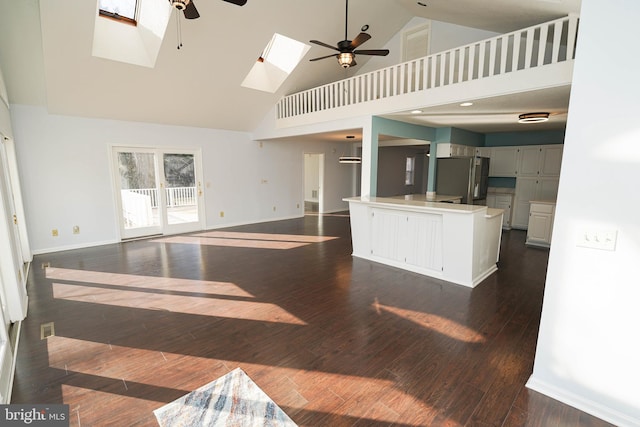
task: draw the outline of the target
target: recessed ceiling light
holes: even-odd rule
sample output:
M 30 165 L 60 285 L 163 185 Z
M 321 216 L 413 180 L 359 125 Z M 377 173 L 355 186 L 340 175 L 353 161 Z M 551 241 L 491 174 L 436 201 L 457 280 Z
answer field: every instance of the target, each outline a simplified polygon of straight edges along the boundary
M 546 112 L 538 112 L 534 113 L 527 113 L 519 115 L 518 123 L 536 123 L 545 122 L 549 120 L 550 113 Z
M 413 110 L 412 109 L 411 114 L 419 114 L 423 112 L 422 110 L 416 109 L 417 110 Z
M 472 106 L 473 104 L 473 102 L 464 102 L 460 104 L 460 106 L 465 107 Z

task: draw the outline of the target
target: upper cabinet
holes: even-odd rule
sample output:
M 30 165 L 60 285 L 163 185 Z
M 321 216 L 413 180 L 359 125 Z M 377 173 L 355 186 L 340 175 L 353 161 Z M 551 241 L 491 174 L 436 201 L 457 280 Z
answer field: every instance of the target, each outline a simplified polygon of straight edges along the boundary
M 513 146 L 505 147 L 492 147 L 489 176 L 498 177 L 537 177 L 541 176 L 554 177 L 559 176 L 563 149 L 563 145 L 550 145 Z
M 438 143 L 437 146 L 437 158 L 458 157 L 471 157 L 475 156 L 476 147 L 450 143 Z
M 563 145 L 540 145 L 536 146 L 524 146 L 519 148 L 517 174 L 517 176 L 559 176 L 563 149 Z
M 542 146 L 541 159 L 540 171 L 540 175 L 545 176 L 559 176 L 560 174 L 561 164 L 563 152 L 563 145 L 549 145 L 547 146 Z
M 517 177 L 518 155 L 518 147 L 492 147 L 490 161 L 490 165 L 489 176 L 504 177 Z

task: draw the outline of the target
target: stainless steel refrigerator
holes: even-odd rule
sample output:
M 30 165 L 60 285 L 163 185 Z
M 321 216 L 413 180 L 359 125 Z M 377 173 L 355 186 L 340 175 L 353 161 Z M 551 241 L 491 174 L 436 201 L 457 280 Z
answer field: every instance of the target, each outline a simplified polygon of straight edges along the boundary
M 486 204 L 486 199 L 488 184 L 489 158 L 477 157 L 457 157 L 455 158 L 441 158 L 437 160 L 436 183 L 436 193 L 440 195 L 445 195 L 462 196 L 462 204 Z

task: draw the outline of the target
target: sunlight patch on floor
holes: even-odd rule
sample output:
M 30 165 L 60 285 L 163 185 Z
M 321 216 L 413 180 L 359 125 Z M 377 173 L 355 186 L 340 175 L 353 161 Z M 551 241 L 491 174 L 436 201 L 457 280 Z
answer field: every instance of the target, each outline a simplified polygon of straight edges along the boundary
M 202 245 L 230 247 L 285 250 L 302 247 L 314 243 L 320 243 L 336 239 L 338 237 L 310 235 L 300 235 L 260 233 L 218 231 L 211 231 L 192 235 L 180 236 L 171 236 L 151 240 L 151 242 L 158 243 L 176 243 Z
M 271 249 L 284 250 L 297 248 L 309 245 L 309 243 L 278 241 L 255 240 L 241 239 L 230 239 L 190 236 L 174 236 L 150 240 L 154 243 L 172 243 L 217 246 L 245 248 L 266 249 Z
M 54 283 L 52 285 L 54 298 L 88 303 L 139 309 L 154 310 L 196 315 L 258 321 L 273 323 L 283 323 L 299 325 L 307 325 L 305 322 L 275 304 L 250 301 L 242 301 L 230 299 L 219 299 L 206 296 L 191 296 L 162 294 L 151 292 L 144 292 L 105 288 L 88 285 Z M 148 281 L 153 282 L 154 278 L 149 276 Z
M 254 296 L 233 283 L 227 282 L 148 276 L 83 270 L 46 267 L 46 278 L 48 279 L 126 287 L 149 290 L 168 291 L 174 291 L 184 293 L 194 293 L 212 295 L 218 295 L 253 298 Z
M 72 338 L 55 336 L 46 343 L 51 367 L 66 372 L 62 393 L 64 403 L 69 404 L 72 412 L 80 407 L 80 416 L 88 422 L 92 414 L 83 410 L 99 401 L 107 405 L 115 399 L 129 399 L 138 410 L 158 407 L 220 377 L 236 367 L 242 368 L 256 383 L 259 387 L 287 412 L 295 416 L 298 411 L 334 415 L 354 422 L 360 418 L 369 422 L 390 423 L 403 421 L 393 408 L 397 405 L 424 405 L 415 397 L 403 389 L 407 386 L 391 374 L 384 378 L 373 378 L 337 373 L 321 372 L 293 367 L 248 363 L 231 360 L 222 360 L 115 345 Z M 137 395 L 154 396 L 164 395 L 163 400 L 140 399 Z M 343 405 L 346 399 L 359 402 L 359 405 Z
M 326 236 L 308 235 L 275 234 L 267 233 L 230 232 L 225 231 L 213 231 L 209 232 L 195 234 L 196 236 L 207 237 L 242 239 L 256 240 L 277 241 L 297 242 L 304 243 L 319 243 L 337 239 L 337 237 Z
M 433 314 L 380 304 L 376 301 L 373 306 L 379 313 L 383 311 L 400 317 L 409 321 L 423 328 L 430 329 L 454 339 L 470 343 L 481 343 L 485 342 L 485 337 L 481 334 L 453 320 L 449 319 Z

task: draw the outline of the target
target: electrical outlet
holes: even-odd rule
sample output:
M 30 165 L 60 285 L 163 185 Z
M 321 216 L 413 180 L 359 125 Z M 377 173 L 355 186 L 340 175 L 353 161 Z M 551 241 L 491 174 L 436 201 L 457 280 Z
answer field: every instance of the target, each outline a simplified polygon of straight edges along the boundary
M 73 234 L 78 234 L 80 233 L 80 229 L 79 226 L 75 225 L 74 227 L 73 225 Z
M 605 250 L 610 251 L 614 251 L 615 249 L 617 238 L 617 230 L 586 230 L 581 233 L 578 241 L 577 246 L 581 247 Z
M 57 237 L 58 235 L 58 229 L 52 229 L 51 234 L 53 237 Z
M 273 206 L 273 210 L 275 213 L 276 209 L 276 206 Z
M 300 208 L 300 204 L 298 203 L 297 202 L 296 208 L 299 209 Z
M 221 218 L 224 217 L 225 214 L 224 211 L 220 211 L 219 215 Z

